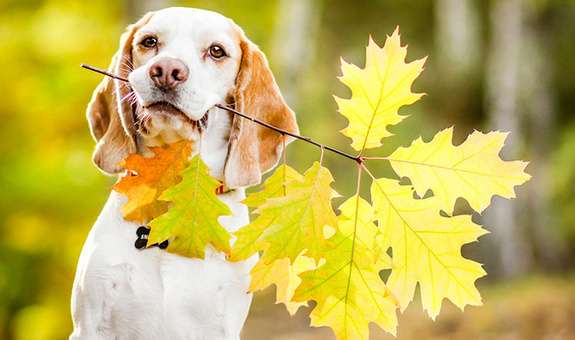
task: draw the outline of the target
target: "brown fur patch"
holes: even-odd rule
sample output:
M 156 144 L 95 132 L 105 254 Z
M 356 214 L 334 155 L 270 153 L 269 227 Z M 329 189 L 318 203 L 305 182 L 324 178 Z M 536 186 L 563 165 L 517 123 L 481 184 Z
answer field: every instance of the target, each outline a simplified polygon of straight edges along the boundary
M 236 90 L 234 101 L 237 110 L 282 129 L 295 133 L 299 132 L 295 115 L 286 103 L 281 94 L 264 54 L 260 51 L 258 47 L 247 39 L 242 31 L 238 28 L 239 43 L 242 51 L 242 58 L 236 82 Z M 231 188 L 246 186 L 257 184 L 261 181 L 261 175 L 275 167 L 281 155 L 284 136 L 274 131 L 243 118 L 235 116 L 232 125 L 232 130 L 230 138 L 230 148 L 225 169 L 225 175 L 226 185 Z M 287 144 L 290 139 L 285 139 Z
M 104 172 L 110 174 L 116 174 L 123 170 L 119 164 L 127 155 L 136 151 L 136 144 L 134 139 L 135 129 L 135 123 L 132 116 L 132 109 L 130 103 L 122 100 L 129 92 L 129 86 L 119 81 L 106 77 L 96 88 L 87 109 L 87 116 L 92 134 L 97 143 L 93 156 L 94 164 Z M 135 32 L 149 21 L 153 14 L 151 11 L 134 24 L 130 25 L 120 39 L 120 45 L 109 66 L 109 71 L 122 77 L 127 77 L 129 70 L 124 67 L 124 63 L 131 62 L 132 56 L 131 46 Z

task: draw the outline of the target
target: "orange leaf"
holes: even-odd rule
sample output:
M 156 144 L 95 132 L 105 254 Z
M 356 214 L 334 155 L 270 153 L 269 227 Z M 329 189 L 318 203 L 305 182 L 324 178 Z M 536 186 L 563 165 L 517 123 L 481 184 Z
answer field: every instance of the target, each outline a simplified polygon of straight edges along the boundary
M 162 147 L 154 147 L 150 148 L 154 153 L 154 157 L 146 157 L 136 154 L 129 155 L 123 163 L 129 174 L 123 177 L 114 185 L 113 189 L 126 195 L 128 200 L 121 210 L 126 220 L 141 223 L 145 223 L 166 212 L 168 207 L 168 202 L 157 200 L 161 193 L 168 188 L 178 183 L 181 179 L 180 174 L 187 164 L 188 158 L 191 152 L 191 144 L 185 141 L 181 141 Z

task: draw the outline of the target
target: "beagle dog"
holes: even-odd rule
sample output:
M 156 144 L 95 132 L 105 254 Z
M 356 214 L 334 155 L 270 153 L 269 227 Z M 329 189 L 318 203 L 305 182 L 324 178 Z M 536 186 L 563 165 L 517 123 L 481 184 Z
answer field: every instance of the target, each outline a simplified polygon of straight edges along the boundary
M 229 190 L 217 196 L 232 210 L 232 216 L 221 216 L 220 223 L 231 233 L 249 222 L 248 208 L 241 203 L 245 196 L 244 188 L 259 183 L 263 174 L 275 166 L 288 141 L 284 136 L 216 107 L 215 104 L 230 105 L 240 111 L 288 131 L 297 133 L 298 129 L 294 113 L 284 101 L 263 53 L 247 39 L 242 29 L 231 20 L 217 13 L 189 8 L 168 8 L 147 14 L 134 24 L 130 25 L 120 39 L 119 49 L 112 60 L 108 71 L 128 79 L 128 83 L 106 78 L 97 87 L 88 106 L 87 115 L 91 132 L 97 143 L 93 156 L 94 162 L 104 173 L 122 176 L 121 161 L 131 153 L 150 154 L 150 147 L 185 139 L 194 142 L 193 155 L 198 154 L 209 167 L 211 175 L 223 182 Z M 257 260 L 257 256 L 242 262 L 233 263 L 226 260 L 225 255 L 207 246 L 205 260 L 178 256 L 158 247 L 137 249 L 133 243 L 142 233 L 141 225 L 124 220 L 120 209 L 127 200 L 113 190 L 86 240 L 79 258 L 72 294 L 71 307 L 74 328 L 70 340 L 100 340 L 195 339 L 199 340 L 238 339 L 253 297 L 248 292 L 250 270 Z

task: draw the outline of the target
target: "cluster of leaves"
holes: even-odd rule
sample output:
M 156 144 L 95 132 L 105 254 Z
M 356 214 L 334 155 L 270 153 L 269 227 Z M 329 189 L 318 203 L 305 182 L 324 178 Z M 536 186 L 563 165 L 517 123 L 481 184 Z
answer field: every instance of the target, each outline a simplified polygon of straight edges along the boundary
M 147 243 L 151 245 L 170 239 L 169 251 L 190 257 L 204 258 L 205 248 L 209 244 L 217 250 L 229 254 L 231 235 L 217 222 L 220 216 L 231 214 L 228 206 L 218 199 L 215 190 L 222 184 L 210 176 L 207 167 L 197 155 L 188 161 L 192 148 L 190 143 L 185 140 L 165 146 L 151 148 L 154 157 L 146 157 L 132 153 L 123 164 L 130 173 L 115 184 L 113 189 L 126 195 L 128 199 L 121 209 L 125 219 L 138 223 L 147 223 L 151 230 Z
M 253 221 L 236 232 L 233 247 L 229 245 L 230 236 L 218 223 L 219 216 L 229 214 L 229 210 L 218 200 L 215 191 L 219 183 L 209 177 L 207 169 L 198 156 L 192 159 L 187 169 L 180 173 L 185 161 L 185 143 L 155 150 L 156 157 L 145 160 L 157 175 L 149 176 L 139 156 L 130 156 L 126 163 L 127 168 L 136 167 L 137 176 L 123 178 L 115 188 L 129 196 L 124 209 L 125 218 L 140 221 L 152 218 L 151 243 L 172 239 L 168 251 L 201 258 L 207 245 L 227 253 L 231 261 L 242 261 L 260 252 L 261 258 L 252 271 L 251 292 L 276 284 L 277 302 L 284 302 L 291 314 L 311 300 L 317 302 L 311 314 L 311 326 L 330 326 L 339 339 L 368 339 L 368 324 L 373 322 L 392 334 L 396 333 L 398 307 L 402 312 L 412 300 L 418 284 L 423 307 L 432 318 L 438 315 L 443 300 L 448 299 L 459 307 L 481 304 L 481 298 L 474 281 L 486 274 L 481 265 L 462 256 L 461 247 L 486 233 L 469 215 L 453 215 L 455 200 L 463 197 L 476 212 L 482 212 L 490 203 L 492 196 L 514 197 L 514 187 L 530 179 L 524 171 L 526 163 L 519 161 L 503 161 L 499 156 L 507 134 L 474 132 L 461 145 L 453 146 L 451 129 L 442 130 L 429 143 L 419 139 L 385 157 L 362 157 L 363 151 L 381 146 L 382 139 L 391 135 L 387 127 L 400 123 L 406 117 L 397 113 L 401 107 L 416 102 L 423 95 L 411 92 L 412 84 L 422 71 L 425 59 L 406 63 L 407 48 L 400 45 L 399 31 L 395 31 L 382 48 L 370 39 L 365 69 L 343 62 L 341 81 L 351 89 L 352 95 L 349 99 L 336 98 L 340 113 L 349 119 L 349 126 L 341 132 L 352 139 L 352 147 L 359 152 L 357 167 L 357 193 L 343 202 L 335 213 L 331 200 L 339 196 L 332 187 L 334 180 L 329 170 L 316 161 L 303 175 L 284 163 L 264 182 L 262 190 L 249 195 L 244 202 L 255 214 Z M 397 179 L 376 177 L 366 165 L 371 161 L 387 161 L 400 178 L 408 178 L 412 185 L 402 185 Z M 372 182 L 369 201 L 359 195 L 363 174 Z M 174 156 L 179 159 L 169 165 L 157 165 Z M 381 275 L 382 270 L 391 270 L 385 282 Z

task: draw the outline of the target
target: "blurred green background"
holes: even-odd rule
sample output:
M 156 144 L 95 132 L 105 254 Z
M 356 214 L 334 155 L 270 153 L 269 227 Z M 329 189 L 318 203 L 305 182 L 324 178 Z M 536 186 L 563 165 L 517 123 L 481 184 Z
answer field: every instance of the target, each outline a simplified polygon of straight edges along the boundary
M 399 339 L 575 339 L 575 277 L 572 273 L 575 248 L 575 124 L 573 115 L 575 102 L 575 2 L 568 0 L 419 0 L 415 1 L 365 0 L 172 1 L 166 0 L 71 1 L 59 0 L 0 0 L 0 275 L 0 339 L 35 340 L 65 339 L 70 332 L 69 299 L 76 261 L 83 242 L 105 200 L 114 180 L 99 173 L 90 161 L 93 145 L 83 111 L 100 76 L 78 68 L 81 62 L 106 68 L 125 26 L 149 10 L 176 5 L 214 9 L 234 19 L 267 54 L 284 94 L 298 115 L 302 133 L 349 151 L 347 139 L 336 132 L 347 124 L 337 113 L 331 94 L 348 95 L 347 89 L 337 81 L 340 57 L 363 66 L 364 50 L 369 34 L 380 44 L 399 24 L 404 42 L 409 44 L 408 60 L 429 56 L 426 70 L 414 88 L 428 94 L 422 101 L 401 111 L 412 116 L 394 130 L 400 136 L 387 139 L 382 155 L 422 134 L 427 140 L 438 130 L 455 124 L 458 143 L 474 129 L 513 131 L 503 156 L 531 160 L 527 171 L 535 177 L 526 185 L 518 189 L 519 198 L 510 202 L 498 198 L 481 219 L 492 233 L 464 249 L 466 255 L 485 264 L 489 276 L 479 281 L 486 306 L 466 309 L 463 314 L 446 301 L 443 314 L 434 323 L 425 316 L 415 302 L 400 319 Z M 273 289 L 257 295 L 244 332 L 244 339 L 332 339 L 329 330 L 308 328 L 305 308 L 291 319 L 282 307 L 273 304 Z M 349 161 L 327 154 L 325 160 L 336 176 L 338 190 L 345 195 L 352 191 Z M 288 152 L 289 162 L 302 171 L 320 156 L 317 150 L 303 143 L 293 143 Z M 377 171 L 389 174 L 389 168 L 383 163 Z M 377 330 L 373 338 L 388 338 Z

